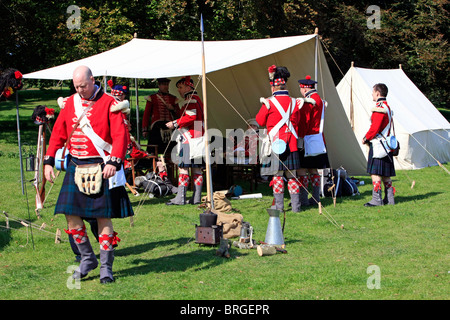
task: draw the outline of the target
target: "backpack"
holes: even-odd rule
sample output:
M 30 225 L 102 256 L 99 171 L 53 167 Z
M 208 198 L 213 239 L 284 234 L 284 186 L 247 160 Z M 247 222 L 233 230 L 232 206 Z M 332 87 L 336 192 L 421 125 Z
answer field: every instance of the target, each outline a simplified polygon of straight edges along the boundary
M 149 196 L 152 195 L 157 198 L 172 194 L 172 185 L 171 185 L 166 182 L 158 175 L 152 172 L 148 174 L 147 173 L 146 178 L 147 180 L 142 182 L 142 185 L 145 191 L 149 193 Z
M 326 197 L 333 197 L 333 195 L 337 197 L 348 196 L 354 196 L 360 194 L 356 184 L 354 180 L 348 177 L 346 170 L 341 167 L 336 170 L 328 170 L 326 173 L 324 169 L 324 178 L 326 178 L 326 181 L 323 186 L 323 195 Z M 331 189 L 334 184 L 335 188 Z

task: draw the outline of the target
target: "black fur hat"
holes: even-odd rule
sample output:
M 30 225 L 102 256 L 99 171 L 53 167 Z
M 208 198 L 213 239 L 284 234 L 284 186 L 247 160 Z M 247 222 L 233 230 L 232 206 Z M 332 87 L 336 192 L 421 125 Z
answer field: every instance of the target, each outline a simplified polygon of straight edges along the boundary
M 22 89 L 23 86 L 22 81 L 22 73 L 16 69 L 10 68 L 5 70 L 0 73 L 0 96 L 3 98 L 7 99 L 11 97 L 15 91 Z
M 290 73 L 286 67 L 282 66 L 278 67 L 274 65 L 273 65 L 268 68 L 270 84 L 273 86 L 277 86 L 284 85 L 287 81 L 290 76 Z
M 46 105 L 40 105 L 35 108 L 31 117 L 35 124 L 41 125 L 47 122 L 51 119 L 54 118 L 54 109 L 49 108 L 48 109 Z

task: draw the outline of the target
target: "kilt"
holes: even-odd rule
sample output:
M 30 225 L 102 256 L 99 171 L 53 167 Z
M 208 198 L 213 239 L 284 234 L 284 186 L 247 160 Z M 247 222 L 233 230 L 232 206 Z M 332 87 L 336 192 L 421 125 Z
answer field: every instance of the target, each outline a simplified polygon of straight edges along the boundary
M 383 158 L 373 158 L 373 148 L 371 143 L 368 156 L 367 173 L 374 175 L 388 177 L 396 176 L 395 169 L 393 162 L 393 156 L 391 152 Z
M 305 157 L 304 155 L 305 151 L 303 147 L 299 152 L 301 167 L 305 169 L 321 169 L 330 168 L 330 166 L 327 153 L 318 155 L 317 156 Z
M 135 215 L 134 214 L 127 192 L 123 186 L 109 189 L 109 183 L 107 179 L 103 179 L 101 191 L 97 194 L 93 195 L 87 195 L 79 191 L 74 181 L 76 164 L 100 163 L 104 162 L 102 158 L 83 159 L 74 158 L 69 155 L 68 165 L 61 190 L 55 208 L 55 214 L 61 214 L 79 216 L 85 218 L 123 218 Z M 102 164 L 102 169 L 104 168 L 104 164 Z
M 180 151 L 178 155 L 179 158 L 178 165 L 179 168 L 204 168 L 206 167 L 205 162 L 203 156 L 200 160 L 200 158 L 196 159 L 190 159 L 190 148 L 188 143 L 182 143 L 181 146 Z
M 299 151 L 297 151 L 291 152 L 289 146 L 287 145 L 285 152 L 279 155 L 277 155 L 272 152 L 271 159 L 273 159 L 278 162 L 276 164 L 278 167 L 278 171 L 296 170 L 301 168 L 300 161 Z M 264 175 L 263 173 L 265 168 L 267 168 L 271 167 L 271 160 L 270 162 L 261 164 L 262 169 L 261 173 Z

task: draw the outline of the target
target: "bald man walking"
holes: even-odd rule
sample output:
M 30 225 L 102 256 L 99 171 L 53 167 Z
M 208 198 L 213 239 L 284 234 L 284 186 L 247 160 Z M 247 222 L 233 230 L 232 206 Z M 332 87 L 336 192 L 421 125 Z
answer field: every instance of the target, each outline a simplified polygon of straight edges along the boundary
M 44 160 L 44 172 L 46 180 L 53 182 L 55 175 L 53 167 L 57 150 L 66 146 L 69 159 L 64 180 L 55 209 L 55 214 L 64 214 L 66 218 L 68 227 L 67 233 L 73 236 L 81 256 L 80 268 L 74 273 L 73 278 L 82 278 L 98 266 L 98 261 L 90 243 L 84 223 L 82 218 L 95 218 L 98 222 L 98 230 L 100 246 L 100 283 L 108 283 L 114 281 L 112 269 L 114 258 L 114 249 L 120 240 L 113 228 L 112 219 L 129 217 L 134 214 L 126 191 L 124 187 L 123 170 L 123 160 L 125 156 L 127 144 L 127 129 L 120 108 L 120 104 L 111 96 L 105 93 L 99 84 L 95 80 L 90 69 L 85 66 L 79 66 L 73 73 L 73 83 L 76 91 L 74 95 L 64 99 L 60 105 L 61 111 L 55 123 Z

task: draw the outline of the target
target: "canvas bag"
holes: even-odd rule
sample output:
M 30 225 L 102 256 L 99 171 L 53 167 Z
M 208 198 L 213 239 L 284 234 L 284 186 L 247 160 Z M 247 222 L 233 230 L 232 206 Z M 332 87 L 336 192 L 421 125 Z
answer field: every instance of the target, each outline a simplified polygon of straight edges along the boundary
M 232 213 L 232 208 L 231 203 L 223 192 L 213 192 L 214 209 L 210 212 L 217 214 L 217 225 L 222 225 L 223 229 L 223 238 L 227 239 L 237 237 L 239 237 L 241 232 L 243 217 L 240 213 Z M 206 203 L 208 197 L 202 197 L 202 202 Z
M 391 129 L 393 118 L 392 120 L 392 115 L 390 110 L 388 107 L 387 112 L 389 120 L 388 125 L 384 128 L 382 132 L 375 137 L 372 141 L 373 153 L 373 158 L 383 158 L 387 156 L 391 149 L 396 149 L 390 147 L 388 141 L 390 141 L 391 137 L 395 136 L 390 129 Z M 399 147 L 398 143 L 395 147 Z M 383 108 L 387 108 L 384 105 Z
M 327 152 L 323 136 L 324 116 L 326 104 L 326 101 L 323 100 L 323 106 L 321 116 L 320 126 L 319 133 L 310 135 L 305 135 L 304 140 L 305 157 L 318 156 L 316 155 L 324 154 Z
M 185 143 L 184 142 L 184 139 L 186 139 L 189 145 L 189 156 L 191 160 L 202 158 L 205 154 L 205 141 L 204 136 L 199 137 L 195 138 L 192 138 L 190 133 L 189 132 L 186 128 L 182 128 L 179 130 L 181 134 L 177 145 L 177 150 L 178 154 L 180 153 L 181 149 L 181 144 Z
M 201 136 L 201 137 L 189 139 L 189 151 L 190 159 L 197 159 L 202 158 L 205 153 L 205 143 L 204 136 Z
M 213 194 L 214 204 L 214 209 L 211 211 L 218 215 L 216 225 L 222 225 L 223 231 L 223 238 L 228 239 L 240 236 L 243 220 L 243 216 L 239 213 L 233 213 L 230 201 L 226 197 L 224 193 L 216 192 Z
M 230 212 L 233 210 L 231 204 L 230 200 L 227 198 L 224 192 L 219 192 L 217 191 L 213 193 L 213 198 L 214 208 L 216 211 L 223 212 Z M 207 196 L 203 196 L 201 200 L 205 204 L 207 200 Z
M 243 217 L 240 213 L 226 213 L 218 211 L 214 211 L 217 215 L 217 225 L 222 225 L 223 229 L 223 237 L 226 239 L 234 238 L 235 237 L 239 237 L 241 232 Z

